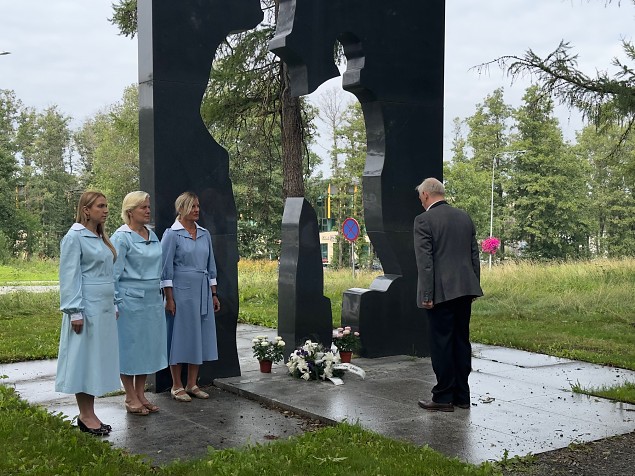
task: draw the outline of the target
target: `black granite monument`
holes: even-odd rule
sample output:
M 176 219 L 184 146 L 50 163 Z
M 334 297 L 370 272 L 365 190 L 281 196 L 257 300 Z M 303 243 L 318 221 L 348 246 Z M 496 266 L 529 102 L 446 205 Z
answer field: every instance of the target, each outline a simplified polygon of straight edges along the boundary
M 155 228 L 159 237 L 175 221 L 174 202 L 179 194 L 187 190 L 195 192 L 200 197 L 201 211 L 200 224 L 211 232 L 218 271 L 218 292 L 222 310 L 216 317 L 219 360 L 203 364 L 199 373 L 201 385 L 211 383 L 214 378 L 240 375 L 236 344 L 236 332 L 238 311 L 237 244 L 237 224 L 236 209 L 229 174 L 229 154 L 211 137 L 200 116 L 200 105 L 209 80 L 211 67 L 218 45 L 231 33 L 256 27 L 263 17 L 259 0 L 192 0 L 164 1 L 138 0 L 140 135 L 140 166 L 141 188 L 151 194 Z M 170 371 L 166 370 L 149 379 L 149 384 L 160 392 L 171 385 Z
M 364 356 L 373 357 L 399 354 L 428 355 L 423 311 L 416 307 L 417 272 L 413 246 L 413 219 L 422 209 L 414 188 L 427 176 L 442 177 L 444 25 L 445 0 L 280 0 L 278 24 L 270 49 L 288 64 L 293 95 L 309 94 L 326 80 L 339 75 L 334 59 L 334 47 L 337 41 L 342 44 L 347 60 L 347 69 L 343 76 L 343 86 L 360 100 L 364 114 L 367 136 L 367 156 L 363 179 L 364 212 L 367 231 L 386 274 L 376 279 L 369 290 L 354 289 L 345 292 L 342 315 L 342 323 L 360 330 Z

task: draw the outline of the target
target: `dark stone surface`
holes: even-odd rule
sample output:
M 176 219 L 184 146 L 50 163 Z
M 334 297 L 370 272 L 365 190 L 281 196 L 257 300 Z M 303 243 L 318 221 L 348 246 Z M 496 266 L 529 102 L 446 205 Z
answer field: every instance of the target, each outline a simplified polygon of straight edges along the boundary
M 323 295 L 323 269 L 316 212 L 310 204 L 303 197 L 286 199 L 282 223 L 282 241 L 278 285 L 278 332 L 285 342 L 285 360 L 292 351 L 309 339 L 330 348 L 332 333 L 332 316 L 330 300 Z
M 364 211 L 366 230 L 387 275 L 382 282 L 373 283 L 369 292 L 348 291 L 344 297 L 342 323 L 360 329 L 364 356 L 403 354 L 427 355 L 428 349 L 425 329 L 421 322 L 425 319 L 424 311 L 416 308 L 416 266 L 413 247 L 412 228 L 414 217 L 423 210 L 414 189 L 424 178 L 432 176 L 442 179 L 444 20 L 444 0 L 415 1 L 409 0 L 281 0 L 277 31 L 269 47 L 288 64 L 293 95 L 309 94 L 327 79 L 340 75 L 334 63 L 334 43 L 341 42 L 348 61 L 342 87 L 358 96 L 364 113 L 368 149 L 363 179 Z
M 202 365 L 200 373 L 201 385 L 211 383 L 214 378 L 241 375 L 235 344 L 238 306 L 236 209 L 229 174 L 229 154 L 211 137 L 200 116 L 200 104 L 209 79 L 211 66 L 217 47 L 229 33 L 254 28 L 263 18 L 259 0 L 181 0 L 174 2 L 138 1 L 140 127 L 140 188 L 150 193 L 155 229 L 159 237 L 175 221 L 174 202 L 179 193 L 189 190 L 199 194 L 201 206 L 200 224 L 209 230 L 212 236 L 218 272 L 218 292 L 222 310 L 217 316 L 217 334 L 220 360 Z M 149 383 L 160 390 L 170 387 L 171 380 L 167 370 L 157 374 Z

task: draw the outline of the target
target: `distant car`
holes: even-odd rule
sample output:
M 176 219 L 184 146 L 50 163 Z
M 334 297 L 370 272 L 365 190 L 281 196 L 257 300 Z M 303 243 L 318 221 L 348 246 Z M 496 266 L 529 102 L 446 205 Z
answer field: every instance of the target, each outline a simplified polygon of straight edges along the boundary
M 379 260 L 373 260 L 373 261 L 370 266 L 371 270 L 378 271 L 383 271 L 383 269 Z

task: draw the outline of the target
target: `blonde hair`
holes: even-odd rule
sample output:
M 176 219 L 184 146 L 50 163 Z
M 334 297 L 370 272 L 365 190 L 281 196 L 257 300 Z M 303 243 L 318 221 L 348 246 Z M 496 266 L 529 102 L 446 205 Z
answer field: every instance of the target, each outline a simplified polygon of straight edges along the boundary
M 127 194 L 124 198 L 122 204 L 121 218 L 128 226 L 131 221 L 129 213 L 130 212 L 142 204 L 142 203 L 151 196 L 147 192 L 141 191 L 134 191 Z
M 435 178 L 431 177 L 426 179 L 416 187 L 417 192 L 421 193 L 426 192 L 432 195 L 436 195 L 445 196 L 445 188 L 442 182 Z
M 76 222 L 85 226 L 88 222 L 88 218 L 82 209 L 85 207 L 90 208 L 98 198 L 102 198 L 107 199 L 103 193 L 96 191 L 86 191 L 81 196 L 78 203 L 76 218 Z M 113 261 L 116 260 L 117 254 L 115 249 L 108 237 L 102 224 L 98 224 L 96 231 L 101 237 L 103 241 L 113 254 Z
M 188 215 L 191 211 L 194 205 L 194 201 L 199 199 L 195 193 L 187 191 L 178 196 L 175 202 L 175 208 L 177 215 L 177 219 L 181 219 L 183 217 Z

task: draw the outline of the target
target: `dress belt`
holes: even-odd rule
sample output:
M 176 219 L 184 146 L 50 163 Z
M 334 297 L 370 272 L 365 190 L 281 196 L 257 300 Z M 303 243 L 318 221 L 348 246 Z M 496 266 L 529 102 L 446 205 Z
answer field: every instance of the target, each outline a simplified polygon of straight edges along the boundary
M 209 311 L 209 299 L 211 291 L 208 278 L 209 274 L 207 270 L 203 270 L 190 267 L 179 267 L 174 270 L 175 274 L 181 272 L 195 273 L 199 273 L 204 274 L 204 278 L 201 282 L 201 288 L 200 292 L 201 302 L 201 307 L 200 311 L 202 316 L 208 315 Z

